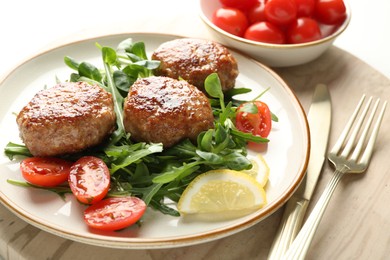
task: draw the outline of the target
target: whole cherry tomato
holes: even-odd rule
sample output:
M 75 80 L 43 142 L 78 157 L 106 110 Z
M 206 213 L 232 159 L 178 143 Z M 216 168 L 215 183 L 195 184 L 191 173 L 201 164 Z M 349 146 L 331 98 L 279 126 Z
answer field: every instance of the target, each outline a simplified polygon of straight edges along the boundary
M 230 7 L 240 9 L 246 11 L 248 10 L 257 4 L 257 0 L 220 0 L 220 2 L 223 6 L 228 7 Z
M 285 36 L 282 30 L 276 26 L 269 22 L 265 21 L 261 22 L 259 22 L 252 25 L 247 29 L 244 35 L 244 38 L 255 41 L 265 42 L 266 43 L 281 44 L 285 43 Z
M 291 43 L 303 43 L 316 40 L 328 36 L 328 32 L 317 29 L 322 25 L 327 24 L 333 27 L 332 31 L 328 30 L 330 34 L 338 28 L 346 18 L 346 7 L 343 0 L 243 0 L 219 0 L 223 7 L 215 11 L 212 18 L 212 22 L 218 27 L 226 31 L 239 37 L 243 37 L 250 40 L 276 44 Z M 311 20 L 303 19 L 298 18 L 311 18 Z
M 268 0 L 265 6 L 265 15 L 268 21 L 276 25 L 287 25 L 294 21 L 296 19 L 297 15 L 297 6 L 294 0 Z
M 252 24 L 258 22 L 265 21 L 266 19 L 264 10 L 265 8 L 265 0 L 259 0 L 255 6 L 248 10 L 247 15 L 250 24 Z
M 297 7 L 297 17 L 310 17 L 313 15 L 315 6 L 315 0 L 295 0 Z
M 218 8 L 213 14 L 212 18 L 212 22 L 218 27 L 227 32 L 237 36 L 241 37 L 245 34 L 244 33 L 248 26 L 248 21 L 246 16 L 241 10 L 234 8 Z
M 317 40 L 321 39 L 321 33 L 320 28 L 316 20 L 306 17 L 301 17 L 296 20 L 289 28 L 287 34 L 287 42 L 289 43 L 296 44 L 308 42 Z
M 344 3 L 343 0 L 318 0 L 315 7 L 315 16 L 318 21 L 325 24 L 333 25 L 342 23 L 345 20 L 346 16 L 346 8 Z

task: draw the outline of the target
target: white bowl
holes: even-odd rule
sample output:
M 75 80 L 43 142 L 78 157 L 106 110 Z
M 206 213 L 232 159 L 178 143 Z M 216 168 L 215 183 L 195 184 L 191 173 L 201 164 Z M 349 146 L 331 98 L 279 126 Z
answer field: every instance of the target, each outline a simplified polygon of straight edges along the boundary
M 231 34 L 219 28 L 211 22 L 211 18 L 215 10 L 222 6 L 218 0 L 200 0 L 200 17 L 215 36 L 219 42 L 229 47 L 231 47 L 245 53 L 267 65 L 273 67 L 283 67 L 299 65 L 309 62 L 317 58 L 327 50 L 332 45 L 334 41 L 347 27 L 351 18 L 351 12 L 348 4 L 346 2 L 347 17 L 343 24 L 333 33 L 319 40 L 300 44 L 272 44 L 259 42 L 245 39 Z M 331 26 L 322 26 L 321 29 L 323 33 L 331 32 L 334 28 Z

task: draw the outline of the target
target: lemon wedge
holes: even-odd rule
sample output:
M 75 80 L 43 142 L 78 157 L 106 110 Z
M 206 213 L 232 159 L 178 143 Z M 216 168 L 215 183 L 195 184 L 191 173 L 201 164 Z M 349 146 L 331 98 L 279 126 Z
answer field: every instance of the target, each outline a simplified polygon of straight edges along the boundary
M 242 171 L 253 177 L 257 179 L 257 180 L 263 188 L 266 184 L 267 184 L 269 176 L 270 169 L 266 161 L 262 155 L 258 154 L 255 158 L 253 158 L 250 160 L 252 164 L 253 165 L 251 169 Z
M 184 191 L 177 205 L 178 210 L 182 215 L 195 214 L 211 214 L 209 217 L 216 218 L 218 214 L 222 215 L 227 218 L 239 216 L 252 212 L 262 207 L 266 202 L 266 195 L 264 189 L 254 178 L 243 172 L 226 169 L 217 169 L 201 174 L 194 179 L 187 187 Z

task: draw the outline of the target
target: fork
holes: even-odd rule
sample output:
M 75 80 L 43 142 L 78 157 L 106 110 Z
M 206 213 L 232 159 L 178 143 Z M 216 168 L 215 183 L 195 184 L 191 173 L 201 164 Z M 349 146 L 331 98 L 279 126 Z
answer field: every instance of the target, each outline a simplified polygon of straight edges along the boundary
M 335 170 L 334 174 L 327 185 L 318 201 L 307 220 L 284 256 L 283 259 L 287 260 L 304 259 L 319 224 L 332 195 L 338 183 L 345 173 L 364 173 L 368 167 L 374 148 L 374 146 L 385 111 L 387 105 L 387 101 L 384 102 L 373 128 L 370 134 L 370 129 L 373 124 L 373 120 L 381 100 L 377 99 L 365 124 L 364 129 L 362 127 L 371 105 L 373 97 L 369 98 L 367 103 L 359 118 L 356 120 L 365 100 L 365 95 L 363 95 L 341 134 L 328 156 L 329 161 L 335 166 Z

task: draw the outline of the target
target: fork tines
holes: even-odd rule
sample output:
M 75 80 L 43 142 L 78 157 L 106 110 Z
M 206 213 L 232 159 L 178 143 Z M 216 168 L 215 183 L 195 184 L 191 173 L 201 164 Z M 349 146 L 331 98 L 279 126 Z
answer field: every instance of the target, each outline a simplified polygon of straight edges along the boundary
M 360 116 L 356 122 L 356 119 L 362 107 L 366 97 L 367 96 L 363 95 L 358 105 L 346 125 L 342 133 L 338 139 L 331 152 L 337 154 L 341 151 L 340 157 L 356 161 L 358 160 L 362 150 L 365 146 L 365 150 L 360 159 L 360 163 L 368 163 L 370 159 L 379 130 L 385 111 L 387 105 L 387 101 L 384 102 L 380 111 L 376 122 L 371 131 L 370 138 L 366 140 L 370 131 L 370 127 L 377 111 L 380 101 L 379 97 L 371 110 L 370 116 L 366 119 L 367 115 L 370 109 L 373 97 L 370 97 Z M 366 118 L 365 127 L 361 129 L 365 120 Z M 349 135 L 348 142 L 345 143 L 345 141 Z

